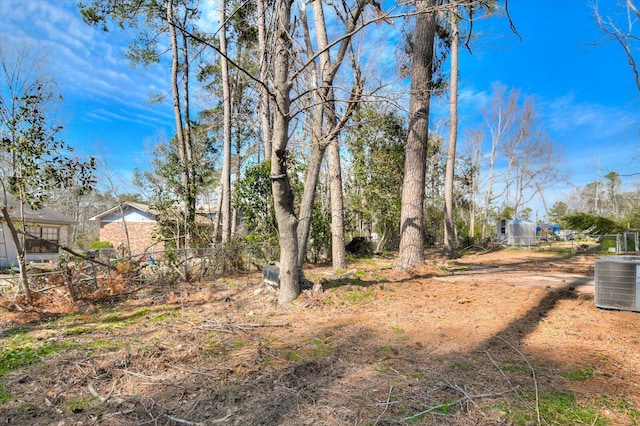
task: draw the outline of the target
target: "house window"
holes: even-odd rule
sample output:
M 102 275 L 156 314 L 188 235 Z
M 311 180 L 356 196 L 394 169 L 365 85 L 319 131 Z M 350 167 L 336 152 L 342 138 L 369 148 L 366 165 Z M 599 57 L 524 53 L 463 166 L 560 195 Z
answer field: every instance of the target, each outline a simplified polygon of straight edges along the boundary
M 54 254 L 58 253 L 58 247 L 55 245 L 42 240 L 31 237 L 29 236 L 32 235 L 44 239 L 56 244 L 59 244 L 59 228 L 53 227 L 26 227 L 25 231 L 28 235 L 25 238 L 26 253 L 47 253 Z

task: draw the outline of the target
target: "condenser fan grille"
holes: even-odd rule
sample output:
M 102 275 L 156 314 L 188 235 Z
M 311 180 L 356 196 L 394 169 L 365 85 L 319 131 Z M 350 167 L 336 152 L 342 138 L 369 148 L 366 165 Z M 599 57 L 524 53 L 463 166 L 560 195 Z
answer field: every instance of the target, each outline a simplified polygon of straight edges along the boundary
M 602 308 L 619 309 L 640 311 L 640 257 L 627 257 L 613 257 L 601 259 L 596 261 L 595 272 L 595 305 Z

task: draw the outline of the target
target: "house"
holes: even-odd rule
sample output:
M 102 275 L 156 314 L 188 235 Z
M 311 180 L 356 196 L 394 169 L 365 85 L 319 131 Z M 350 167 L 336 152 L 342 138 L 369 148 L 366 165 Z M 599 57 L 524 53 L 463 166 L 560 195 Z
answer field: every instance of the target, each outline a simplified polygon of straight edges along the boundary
M 127 247 L 127 233 L 129 238 L 129 246 L 132 254 L 140 254 L 144 253 L 151 247 L 161 250 L 164 248 L 163 244 L 154 240 L 154 234 L 159 228 L 158 220 L 159 212 L 146 204 L 134 202 L 125 202 L 120 206 L 116 206 L 89 219 L 92 221 L 99 221 L 100 226 L 99 231 L 99 239 L 102 241 L 109 241 L 114 248 Z
M 536 229 L 536 225 L 534 222 L 522 220 L 511 220 L 503 219 L 498 222 L 497 231 L 497 243 L 516 246 L 526 246 L 535 245 Z
M 157 239 L 156 233 L 159 228 L 159 221 L 160 212 L 143 203 L 131 202 L 126 202 L 119 206 L 114 207 L 91 218 L 92 221 L 99 221 L 100 225 L 99 237 L 100 241 L 109 241 L 115 249 L 127 247 L 127 233 L 131 255 L 162 251 L 165 247 L 164 242 Z M 196 220 L 196 226 L 211 228 L 214 221 L 198 213 Z
M 27 262 L 47 262 L 57 260 L 59 254 L 59 250 L 56 244 L 67 245 L 69 236 L 69 227 L 74 224 L 74 220 L 48 207 L 37 210 L 25 206 L 25 231 L 29 234 L 49 241 L 53 244 L 29 236 L 25 237 L 26 258 Z M 0 215 L 1 226 L 0 231 L 0 267 L 5 268 L 17 265 L 17 250 L 7 223 Z M 16 201 L 8 200 L 7 207 L 10 216 L 14 224 L 20 221 L 19 205 Z

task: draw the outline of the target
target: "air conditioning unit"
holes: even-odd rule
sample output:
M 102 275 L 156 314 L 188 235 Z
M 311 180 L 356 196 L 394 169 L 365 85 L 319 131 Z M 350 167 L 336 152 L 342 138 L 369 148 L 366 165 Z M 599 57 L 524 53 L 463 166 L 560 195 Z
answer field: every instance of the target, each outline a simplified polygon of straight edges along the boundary
M 612 256 L 600 259 L 595 262 L 595 305 L 600 308 L 626 310 L 640 312 L 640 256 Z

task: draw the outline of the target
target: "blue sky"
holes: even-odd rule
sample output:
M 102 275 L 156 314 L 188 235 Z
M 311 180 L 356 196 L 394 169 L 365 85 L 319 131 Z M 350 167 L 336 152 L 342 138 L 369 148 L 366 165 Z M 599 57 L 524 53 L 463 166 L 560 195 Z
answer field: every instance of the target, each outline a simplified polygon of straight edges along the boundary
M 612 170 L 624 173 L 640 171 L 640 165 L 631 163 L 632 155 L 640 155 L 640 95 L 623 51 L 615 43 L 601 43 L 602 37 L 593 17 L 592 0 L 510 0 L 510 14 L 522 40 L 512 33 L 505 18 L 495 18 L 476 23 L 474 29 L 481 37 L 473 42 L 473 54 L 462 51 L 460 90 L 460 134 L 480 121 L 480 110 L 489 102 L 492 84 L 497 83 L 520 90 L 522 96 L 533 96 L 538 110 L 539 121 L 557 146 L 562 148 L 566 168 L 574 185 L 583 185 Z M 127 180 L 135 167 L 144 169 L 148 161 L 149 146 L 174 134 L 173 113 L 168 103 L 151 105 L 148 101 L 152 94 L 168 93 L 169 74 L 161 67 L 131 68 L 123 53 L 131 36 L 117 30 L 107 33 L 83 24 L 76 6 L 77 0 L 0 0 L 0 43 L 9 46 L 28 41 L 47 52 L 47 72 L 55 77 L 64 99 L 59 116 L 65 128 L 64 138 L 82 154 L 105 157 L 111 175 Z M 571 186 L 563 183 L 547 196 L 550 204 L 567 196 Z M 383 50 L 379 48 L 380 69 L 391 68 L 393 48 Z M 446 105 L 434 103 L 434 116 L 442 115 Z M 212 17 L 215 0 L 202 0 Z M 370 29 L 383 35 L 391 30 L 383 25 Z M 617 0 L 600 0 L 601 5 L 612 6 Z
M 477 26 L 487 36 L 477 41 L 472 56 L 466 53 L 461 65 L 461 86 L 464 102 L 486 102 L 493 81 L 521 90 L 522 96 L 533 96 L 542 124 L 554 142 L 564 149 L 567 167 L 572 171 L 572 180 L 579 184 L 596 180 L 598 166 L 602 169 L 600 177 L 613 169 L 621 174 L 633 171 L 629 153 L 640 154 L 640 91 L 636 88 L 632 71 L 620 46 L 612 42 L 602 43 L 603 37 L 593 18 L 592 1 L 574 0 L 557 1 L 551 0 L 510 1 L 510 13 L 522 41 L 510 32 L 507 21 L 503 19 L 492 19 Z M 602 5 L 613 5 L 612 1 L 600 2 L 603 13 L 607 11 Z M 473 114 L 467 104 L 463 110 Z M 635 171 L 640 171 L 640 165 L 636 164 Z
M 169 78 L 164 69 L 157 65 L 146 68 L 131 68 L 128 60 L 124 55 L 130 36 L 120 31 L 114 30 L 108 33 L 88 26 L 81 19 L 76 0 L 0 0 L 0 42 L 7 46 L 26 42 L 44 52 L 46 60 L 45 73 L 54 77 L 57 82 L 57 89 L 64 96 L 56 115 L 64 127 L 63 139 L 76 148 L 76 152 L 82 155 L 92 155 L 105 159 L 111 177 L 120 177 L 122 181 L 129 181 L 135 167 L 144 169 L 148 162 L 148 147 L 160 139 L 171 137 L 175 132 L 172 110 L 168 104 L 150 104 L 149 100 L 153 94 L 168 92 Z
M 511 17 L 522 40 L 511 32 L 506 19 L 493 19 L 479 22 L 474 28 L 483 36 L 472 43 L 473 53 L 461 52 L 460 91 L 461 131 L 467 125 L 472 127 L 479 122 L 479 105 L 486 105 L 492 92 L 491 85 L 497 83 L 520 90 L 522 97 L 533 96 L 540 122 L 557 148 L 570 181 L 556 185 L 544 195 L 550 207 L 555 201 L 565 201 L 573 186 L 582 186 L 604 176 L 610 171 L 626 174 L 640 171 L 640 91 L 636 88 L 633 74 L 621 47 L 613 42 L 603 43 L 604 38 L 595 21 L 592 0 L 513 0 L 509 2 Z M 600 14 L 610 13 L 618 0 L 599 1 Z M 540 218 L 544 213 L 539 199 L 530 205 Z M 624 178 L 627 189 L 640 178 Z M 636 45 L 636 58 L 640 58 L 640 51 Z M 640 26 L 640 21 L 636 26 L 636 35 Z

